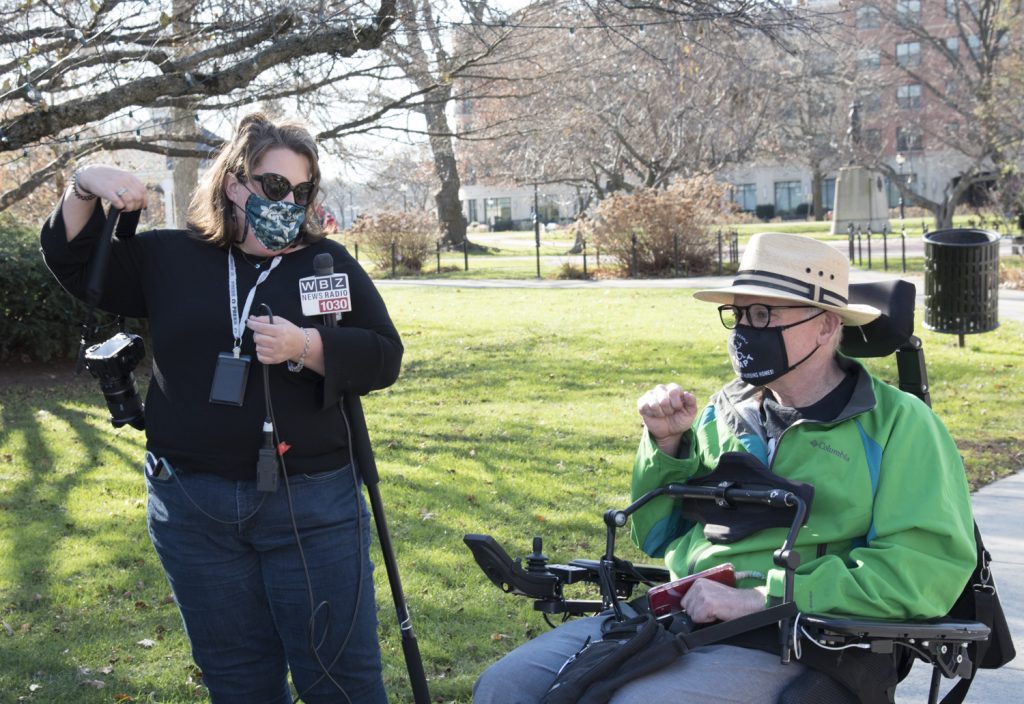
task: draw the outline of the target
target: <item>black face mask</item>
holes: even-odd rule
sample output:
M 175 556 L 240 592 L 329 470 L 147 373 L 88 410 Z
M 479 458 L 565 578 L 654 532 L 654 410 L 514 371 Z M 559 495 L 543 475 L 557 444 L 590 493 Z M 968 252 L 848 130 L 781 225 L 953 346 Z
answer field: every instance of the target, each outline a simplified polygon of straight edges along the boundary
M 820 345 L 816 347 L 802 359 L 789 366 L 783 331 L 810 321 L 825 312 L 821 312 L 805 320 L 783 326 L 760 328 L 747 325 L 737 325 L 731 332 L 728 344 L 729 353 L 734 369 L 741 380 L 754 386 L 762 386 L 780 378 L 800 365 L 816 352 Z

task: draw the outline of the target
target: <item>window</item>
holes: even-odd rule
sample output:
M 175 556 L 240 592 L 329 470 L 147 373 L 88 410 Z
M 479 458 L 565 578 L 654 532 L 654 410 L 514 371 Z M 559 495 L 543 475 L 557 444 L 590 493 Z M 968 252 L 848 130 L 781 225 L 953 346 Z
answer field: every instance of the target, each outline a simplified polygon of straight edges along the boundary
M 881 150 L 882 142 L 882 133 L 881 129 L 875 128 L 863 129 L 862 142 L 865 150 L 872 152 L 877 152 Z
M 886 186 L 888 201 L 888 207 L 893 208 L 898 207 L 900 199 L 900 192 L 896 182 L 886 178 Z M 912 173 L 906 174 L 901 174 L 905 184 L 913 190 L 913 186 L 917 179 L 916 174 Z
M 862 49 L 857 52 L 856 61 L 856 68 L 859 70 L 872 70 L 880 68 L 880 50 L 876 49 Z
M 775 210 L 777 215 L 788 213 L 793 213 L 802 200 L 801 181 L 779 181 L 774 183 L 775 197 Z
M 866 113 L 876 112 L 880 110 L 882 102 L 880 93 L 870 89 L 862 89 L 858 91 L 858 100 L 861 104 L 862 110 Z
M 471 223 L 479 223 L 478 217 L 477 204 L 477 199 L 470 199 L 467 204 L 467 220 Z
M 960 91 L 958 80 L 951 78 L 944 79 L 944 91 L 947 98 L 957 97 Z
M 897 17 L 898 21 L 902 23 L 916 23 L 920 21 L 921 13 L 921 4 L 920 0 L 896 0 L 895 5 Z
M 915 67 L 921 65 L 921 46 L 920 42 L 914 41 L 915 42 L 896 43 L 896 64 L 902 67 Z
M 921 84 L 900 85 L 897 89 L 897 104 L 900 109 L 916 109 L 921 107 Z
M 981 53 L 981 39 L 976 35 L 972 35 L 967 38 L 967 47 L 971 57 L 977 60 Z
M 810 66 L 810 74 L 817 76 L 827 76 L 835 73 L 836 57 L 834 51 L 825 51 L 823 52 L 813 52 L 808 54 L 808 58 Z
M 881 27 L 881 20 L 879 8 L 869 5 L 857 8 L 855 21 L 857 29 L 872 29 Z
M 962 13 L 964 18 L 976 16 L 979 8 L 979 4 L 978 0 L 963 0 L 962 2 L 958 0 L 946 0 L 945 5 L 945 10 L 947 19 L 956 19 L 961 13 L 958 6 L 963 6 L 967 11 Z
M 484 200 L 484 215 L 485 221 L 489 224 L 496 224 L 500 222 L 511 222 L 511 198 L 489 198 Z
M 547 202 L 540 205 L 538 211 L 541 223 L 558 223 L 560 216 L 559 209 L 557 204 L 551 202 Z
M 915 128 L 909 127 L 898 127 L 896 134 L 896 148 L 898 152 L 922 151 L 923 147 L 923 141 L 921 131 Z
M 822 206 L 829 210 L 833 210 L 835 201 L 835 190 L 836 178 L 827 178 L 822 180 Z
M 945 40 L 945 46 L 948 51 L 954 56 L 959 56 L 959 37 L 950 37 Z
M 747 183 L 743 184 L 737 184 L 733 186 L 733 199 L 741 211 L 753 212 L 756 208 L 757 202 L 756 184 L 752 183 Z

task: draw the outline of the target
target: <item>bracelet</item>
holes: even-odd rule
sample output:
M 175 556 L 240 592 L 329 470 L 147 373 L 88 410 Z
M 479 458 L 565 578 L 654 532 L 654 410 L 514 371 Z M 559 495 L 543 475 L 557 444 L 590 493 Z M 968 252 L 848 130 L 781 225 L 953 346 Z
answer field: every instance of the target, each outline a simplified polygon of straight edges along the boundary
M 83 201 L 90 201 L 95 200 L 97 196 L 80 187 L 79 182 L 79 178 L 81 169 L 76 169 L 72 177 L 72 190 L 75 197 Z
M 310 338 L 309 329 L 305 328 L 301 328 L 304 336 L 304 346 L 301 354 L 297 362 L 294 363 L 290 360 L 287 361 L 287 367 L 290 372 L 300 372 L 304 367 L 304 361 L 310 346 Z

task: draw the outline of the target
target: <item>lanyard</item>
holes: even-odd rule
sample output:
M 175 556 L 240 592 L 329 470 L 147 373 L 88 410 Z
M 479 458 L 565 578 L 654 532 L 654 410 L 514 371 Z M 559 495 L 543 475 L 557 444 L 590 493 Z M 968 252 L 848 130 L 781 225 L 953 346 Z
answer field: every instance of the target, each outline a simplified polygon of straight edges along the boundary
M 229 296 L 233 337 L 233 356 L 239 358 L 242 339 L 245 330 L 244 322 L 248 317 L 256 289 L 260 284 L 264 282 L 274 268 L 280 264 L 281 256 L 274 257 L 268 269 L 263 271 L 249 292 L 243 309 L 240 316 L 238 308 L 238 299 L 235 262 L 232 253 L 228 249 L 228 274 Z

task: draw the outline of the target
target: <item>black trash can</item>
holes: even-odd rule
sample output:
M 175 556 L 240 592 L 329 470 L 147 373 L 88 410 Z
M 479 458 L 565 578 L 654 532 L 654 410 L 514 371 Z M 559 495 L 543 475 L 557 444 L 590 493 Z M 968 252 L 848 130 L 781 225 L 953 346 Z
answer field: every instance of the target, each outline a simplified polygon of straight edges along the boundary
M 947 229 L 925 234 L 925 304 L 924 327 L 937 332 L 959 334 L 963 346 L 963 335 L 987 332 L 998 328 L 999 246 L 1000 234 L 991 231 L 974 229 Z

